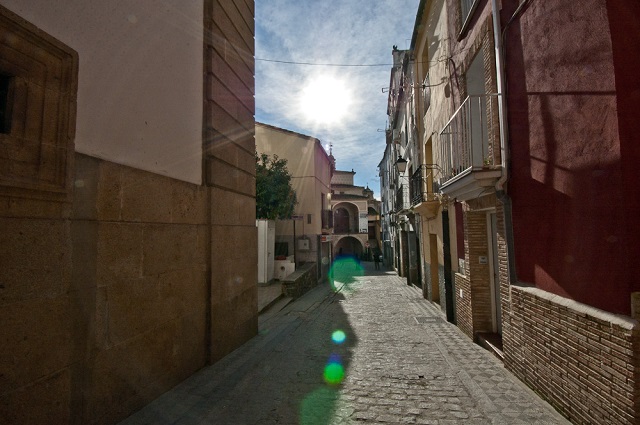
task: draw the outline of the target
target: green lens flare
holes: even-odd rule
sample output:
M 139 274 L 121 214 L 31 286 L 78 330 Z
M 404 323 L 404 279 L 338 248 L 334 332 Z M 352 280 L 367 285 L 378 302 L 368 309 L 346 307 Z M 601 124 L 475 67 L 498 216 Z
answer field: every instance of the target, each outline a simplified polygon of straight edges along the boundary
M 364 275 L 364 270 L 357 259 L 353 257 L 340 257 L 335 259 L 329 271 L 329 277 L 334 291 L 349 289 L 349 286 L 355 282 L 356 278 Z
M 342 365 L 338 363 L 330 363 L 325 366 L 324 372 L 324 376 L 325 382 L 332 385 L 336 385 L 341 383 L 344 378 L 345 373 Z
M 340 330 L 337 330 L 332 333 L 332 341 L 337 344 L 342 344 L 346 339 L 346 335 L 344 331 Z

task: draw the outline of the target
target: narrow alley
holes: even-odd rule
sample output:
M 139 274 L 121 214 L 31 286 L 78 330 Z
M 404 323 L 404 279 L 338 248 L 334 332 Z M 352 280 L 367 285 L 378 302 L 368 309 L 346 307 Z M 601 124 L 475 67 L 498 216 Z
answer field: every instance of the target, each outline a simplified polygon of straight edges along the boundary
M 569 423 L 505 369 L 499 361 L 482 348 L 474 344 L 455 326 L 445 321 L 439 309 L 421 297 L 421 293 L 394 272 L 375 271 L 372 263 L 363 263 L 363 269 L 336 266 L 334 285 L 322 285 L 283 307 L 278 303 L 260 315 L 260 334 L 217 363 L 202 370 L 124 421 L 120 425 L 167 424 L 338 424 L 361 423 L 469 424 L 561 424 Z

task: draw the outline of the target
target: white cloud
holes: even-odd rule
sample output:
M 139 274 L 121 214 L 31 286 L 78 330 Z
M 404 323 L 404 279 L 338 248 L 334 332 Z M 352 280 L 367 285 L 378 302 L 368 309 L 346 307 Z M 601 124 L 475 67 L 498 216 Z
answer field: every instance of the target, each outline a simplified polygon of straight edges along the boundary
M 378 67 L 334 67 L 298 65 L 256 61 L 256 120 L 319 138 L 325 146 L 332 142 L 338 168 L 356 171 L 356 184 L 369 186 L 377 193 L 379 189 L 376 168 L 383 155 L 385 144 L 384 133 L 376 131 L 386 126 L 386 95 L 380 90 L 389 84 L 390 65 Z M 419 0 L 256 0 L 256 58 L 301 62 L 344 64 L 390 64 L 393 44 L 402 49 L 409 47 Z M 327 126 L 305 120 L 299 105 L 299 97 L 311 77 L 327 73 L 343 80 L 353 93 L 351 111 L 339 125 Z

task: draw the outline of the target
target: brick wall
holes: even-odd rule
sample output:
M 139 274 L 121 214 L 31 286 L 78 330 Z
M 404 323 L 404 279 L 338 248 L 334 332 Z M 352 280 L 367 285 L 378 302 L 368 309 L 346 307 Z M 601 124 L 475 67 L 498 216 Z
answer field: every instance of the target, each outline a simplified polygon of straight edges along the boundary
M 472 339 L 474 338 L 472 313 L 471 290 L 470 281 L 467 276 L 456 273 L 455 276 L 455 282 L 456 312 L 456 325 L 468 336 Z
M 505 210 L 502 202 L 496 202 L 496 215 L 498 262 L 498 273 L 501 308 L 501 317 L 498 319 L 501 320 L 503 334 L 508 331 L 510 324 L 508 320 L 508 314 L 510 306 L 510 279 L 509 274 L 508 251 L 505 223 Z
M 610 424 L 637 424 L 640 419 L 638 415 L 639 383 L 640 334 L 637 321 L 621 316 L 617 316 L 535 288 L 512 286 L 509 319 L 509 326 L 504 333 L 505 366 L 558 409 L 574 423 L 581 424 L 605 423 Z
M 468 211 L 464 213 L 465 233 L 465 254 L 470 284 L 472 308 L 473 332 L 492 331 L 492 308 L 490 278 L 490 267 L 488 262 L 489 250 L 487 228 L 487 215 L 485 211 Z M 482 263 L 479 257 L 484 257 L 488 260 Z

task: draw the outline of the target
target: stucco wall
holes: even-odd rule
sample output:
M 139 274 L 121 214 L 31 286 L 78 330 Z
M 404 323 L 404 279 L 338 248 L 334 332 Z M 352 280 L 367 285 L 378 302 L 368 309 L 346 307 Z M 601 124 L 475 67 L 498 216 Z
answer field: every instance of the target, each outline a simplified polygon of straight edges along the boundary
M 201 1 L 164 0 L 160 3 L 151 0 L 135 1 L 108 0 L 95 2 L 80 0 L 51 1 L 33 0 L 0 0 L 1 4 L 75 50 L 79 54 L 78 109 L 75 144 L 77 152 L 194 183 L 200 183 L 202 179 L 202 133 L 203 5 Z
M 302 220 L 298 221 L 296 231 L 297 236 L 321 234 L 321 213 L 323 205 L 321 195 L 330 193 L 330 163 L 327 155 L 317 139 L 283 129 L 256 123 L 256 149 L 258 153 L 266 153 L 287 160 L 287 168 L 292 176 L 291 185 L 296 194 L 298 203 L 295 209 L 295 214 L 304 216 Z M 289 222 L 281 222 L 277 224 L 279 235 L 293 235 L 293 225 Z M 325 196 L 325 208 L 329 208 L 328 202 Z M 308 222 L 308 214 L 311 214 L 311 223 Z
M 519 280 L 535 284 L 539 288 L 615 313 L 630 314 L 629 289 L 631 276 L 625 268 L 628 246 L 625 246 L 624 209 L 616 206 L 625 204 L 627 188 L 622 185 L 620 147 L 611 38 L 605 0 L 588 0 L 579 4 L 560 1 L 542 4 L 532 4 L 509 32 L 507 51 L 507 75 L 509 87 L 509 120 L 512 162 L 512 178 L 509 184 L 513 202 L 516 267 Z M 580 40 L 579 47 L 569 40 Z

